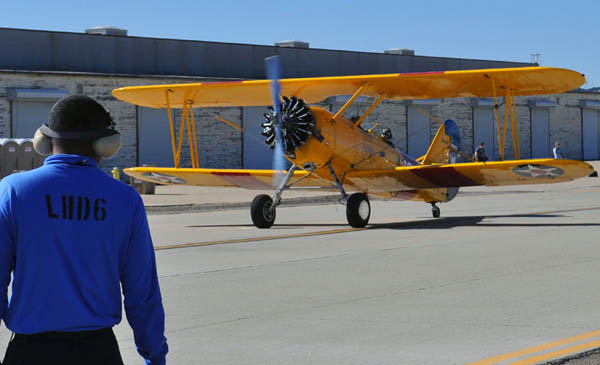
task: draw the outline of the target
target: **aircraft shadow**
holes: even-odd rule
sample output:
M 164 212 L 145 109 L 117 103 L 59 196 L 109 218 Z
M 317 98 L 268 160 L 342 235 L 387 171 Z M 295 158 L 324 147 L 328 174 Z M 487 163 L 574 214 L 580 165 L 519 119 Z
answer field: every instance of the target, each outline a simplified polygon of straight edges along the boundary
M 416 221 L 379 224 L 373 224 L 368 226 L 369 229 L 444 229 L 467 226 L 488 227 L 589 227 L 599 227 L 600 223 L 562 223 L 558 222 L 554 223 L 537 223 L 517 222 L 513 223 L 501 222 L 496 223 L 492 222 L 484 222 L 485 219 L 498 218 L 549 218 L 564 217 L 563 215 L 551 214 L 516 214 L 512 215 L 496 215 L 474 216 L 466 216 L 448 217 Z
M 588 226 L 595 227 L 600 226 L 600 223 L 529 223 L 521 221 L 513 223 L 501 222 L 496 223 L 492 222 L 484 222 L 485 219 L 504 218 L 560 218 L 566 216 L 562 214 L 544 213 L 534 213 L 530 214 L 487 215 L 475 216 L 457 216 L 398 222 L 384 223 L 374 223 L 367 226 L 366 229 L 444 229 L 465 226 L 492 227 L 584 227 Z M 350 228 L 347 223 L 307 223 L 277 224 L 276 222 L 270 230 L 315 227 L 335 227 Z M 245 227 L 254 228 L 253 224 L 205 224 L 185 226 L 188 228 L 236 228 Z

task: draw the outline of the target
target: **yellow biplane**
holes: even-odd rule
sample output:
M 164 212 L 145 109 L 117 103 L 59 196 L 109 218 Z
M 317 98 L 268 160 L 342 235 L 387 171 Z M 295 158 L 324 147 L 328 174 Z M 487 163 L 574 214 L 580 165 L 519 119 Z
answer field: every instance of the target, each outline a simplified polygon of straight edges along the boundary
M 261 189 L 276 187 L 274 197 L 262 194 L 255 197 L 251 206 L 251 219 L 258 228 L 272 227 L 283 190 L 304 187 L 338 190 L 345 204 L 348 223 L 353 227 L 363 227 L 368 223 L 371 211 L 369 198 L 416 200 L 432 204 L 433 217 L 439 217 L 441 209 L 435 204 L 452 200 L 461 186 L 492 186 L 564 182 L 589 175 L 594 169 L 582 161 L 560 159 L 520 159 L 519 142 L 514 96 L 560 93 L 579 87 L 586 80 L 582 74 L 566 69 L 543 67 L 516 68 L 355 76 L 263 80 L 128 87 L 115 89 L 112 94 L 122 101 L 147 107 L 168 109 L 175 168 L 137 167 L 125 169 L 126 174 L 142 180 L 164 183 Z M 500 162 L 474 162 L 460 151 L 460 134 L 453 120 L 443 121 L 425 156 L 414 159 L 381 137 L 361 127 L 363 121 L 383 99 L 421 99 L 493 96 L 496 107 L 495 115 L 500 149 Z M 287 171 L 277 168 L 269 170 L 219 169 L 200 168 L 192 108 L 217 107 L 266 106 L 273 101 L 275 106 L 262 124 L 262 134 L 271 148 L 279 149 L 293 165 Z M 374 97 L 374 102 L 362 116 L 348 120 L 343 114 L 360 95 Z M 334 95 L 353 95 L 335 114 L 312 105 Z M 181 148 L 185 128 L 188 132 L 192 168 L 180 168 Z M 503 161 L 508 120 L 510 122 L 515 160 Z M 171 108 L 182 108 L 182 115 L 177 139 Z M 505 97 L 503 123 L 498 110 L 498 97 Z M 458 162 L 461 155 L 470 162 Z

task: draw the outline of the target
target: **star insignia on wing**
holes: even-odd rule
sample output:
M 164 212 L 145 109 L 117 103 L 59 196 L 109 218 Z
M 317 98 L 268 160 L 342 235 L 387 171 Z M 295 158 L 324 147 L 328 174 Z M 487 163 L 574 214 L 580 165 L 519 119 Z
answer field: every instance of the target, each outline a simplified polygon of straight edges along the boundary
M 563 170 L 559 168 L 551 166 L 531 164 L 524 165 L 520 165 L 514 168 L 512 171 L 519 175 L 534 178 L 554 178 L 560 176 L 564 174 Z
M 177 177 L 165 174 L 162 174 L 154 172 L 147 172 L 142 174 L 143 176 L 151 179 L 163 184 L 185 184 L 186 182 L 184 179 Z

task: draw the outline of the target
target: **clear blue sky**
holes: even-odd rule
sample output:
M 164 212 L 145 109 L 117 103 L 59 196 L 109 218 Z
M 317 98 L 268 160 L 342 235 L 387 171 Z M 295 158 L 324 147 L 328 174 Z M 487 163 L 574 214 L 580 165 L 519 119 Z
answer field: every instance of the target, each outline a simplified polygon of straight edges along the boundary
M 30 0 L 26 1 L 3 1 L 0 16 L 0 27 L 79 32 L 92 26 L 112 25 L 127 29 L 130 35 L 154 37 L 270 45 L 282 40 L 295 39 L 309 42 L 312 48 L 317 48 L 379 52 L 391 48 L 411 48 L 419 55 L 518 61 L 529 62 L 531 53 L 541 53 L 541 65 L 569 68 L 585 74 L 588 82 L 584 87 L 600 87 L 600 16 L 600 2 L 591 0 L 571 1 L 504 0 L 392 1 L 370 1 L 312 0 L 296 1 L 166 0 L 128 1 L 124 0 L 85 1 L 61 0 Z

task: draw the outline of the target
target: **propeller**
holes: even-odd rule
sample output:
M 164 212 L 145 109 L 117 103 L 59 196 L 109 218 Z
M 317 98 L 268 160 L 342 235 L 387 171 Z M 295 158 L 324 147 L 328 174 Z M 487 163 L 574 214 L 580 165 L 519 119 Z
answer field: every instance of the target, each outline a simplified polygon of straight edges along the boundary
M 265 59 L 265 63 L 267 76 L 271 81 L 271 95 L 273 100 L 272 123 L 271 127 L 275 133 L 271 133 L 271 143 L 274 148 L 273 165 L 273 170 L 277 171 L 275 174 L 274 185 L 278 186 L 283 176 L 283 171 L 286 166 L 286 160 L 284 154 L 284 142 L 282 137 L 281 124 L 281 108 L 280 87 L 279 80 L 281 76 L 281 68 L 279 56 L 272 56 Z

